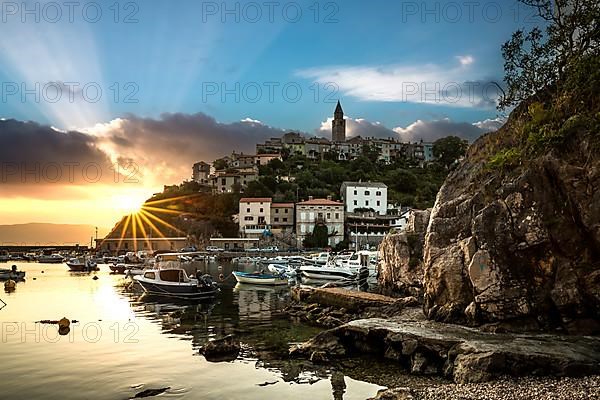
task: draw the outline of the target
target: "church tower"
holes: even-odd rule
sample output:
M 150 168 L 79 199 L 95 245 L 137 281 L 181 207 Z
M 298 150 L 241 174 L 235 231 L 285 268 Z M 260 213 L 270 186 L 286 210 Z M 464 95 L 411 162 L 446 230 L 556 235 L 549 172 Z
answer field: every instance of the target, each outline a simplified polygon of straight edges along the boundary
M 336 108 L 334 112 L 334 118 L 332 122 L 332 142 L 346 142 L 346 122 L 344 119 L 344 115 L 343 110 L 338 99 Z

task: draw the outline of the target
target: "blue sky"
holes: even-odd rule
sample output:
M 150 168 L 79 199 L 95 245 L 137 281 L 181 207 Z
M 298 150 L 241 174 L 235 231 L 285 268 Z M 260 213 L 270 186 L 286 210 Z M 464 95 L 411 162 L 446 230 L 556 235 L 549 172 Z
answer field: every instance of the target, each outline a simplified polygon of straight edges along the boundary
M 0 117 L 36 121 L 63 129 L 84 128 L 130 114 L 148 118 L 159 118 L 162 113 L 205 113 L 226 124 L 249 118 L 274 127 L 314 132 L 332 113 L 336 99 L 341 99 L 347 116 L 380 123 L 389 128 L 406 127 L 418 120 L 449 120 L 470 123 L 496 117 L 496 108 L 478 98 L 467 102 L 463 85 L 461 101 L 450 103 L 444 96 L 423 102 L 422 92 L 407 97 L 402 84 L 448 85 L 454 83 L 500 81 L 502 77 L 500 46 L 516 28 L 528 26 L 524 7 L 516 14 L 516 2 L 480 2 L 470 8 L 467 2 L 417 2 L 374 0 L 272 2 L 272 9 L 264 2 L 220 2 L 148 0 L 135 2 L 98 1 L 92 6 L 78 3 L 70 23 L 67 8 L 61 7 L 62 16 L 52 23 L 55 13 L 51 7 L 39 2 L 39 22 L 34 21 L 35 14 L 26 14 L 20 3 L 17 11 L 3 3 L 3 34 L 0 40 L 0 78 L 3 83 Z M 57 104 L 47 100 L 53 96 L 56 82 L 76 82 L 95 93 L 96 86 L 102 89 L 101 100 L 93 103 L 80 98 L 79 88 L 74 90 L 74 102 L 69 105 L 65 91 Z M 21 84 L 33 89 L 36 82 L 40 84 L 41 99 L 37 102 L 31 94 L 21 101 Z M 237 93 L 228 95 L 222 100 L 223 87 Z M 94 24 L 97 6 L 101 6 L 102 14 Z M 274 88 L 272 102 L 268 92 L 269 85 Z M 236 3 L 238 12 L 224 14 L 223 9 L 236 10 Z M 257 9 L 263 14 L 254 23 Z M 127 94 L 137 103 L 125 102 Z M 49 94 L 42 90 L 50 81 Z M 119 14 L 115 14 L 114 4 L 118 4 Z

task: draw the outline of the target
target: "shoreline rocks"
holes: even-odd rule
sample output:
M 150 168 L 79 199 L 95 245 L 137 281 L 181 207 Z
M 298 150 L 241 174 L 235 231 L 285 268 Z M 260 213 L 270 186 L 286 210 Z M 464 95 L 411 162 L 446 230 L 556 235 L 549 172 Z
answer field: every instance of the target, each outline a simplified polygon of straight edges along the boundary
M 541 376 L 580 376 L 600 374 L 600 338 L 547 335 L 492 334 L 470 328 L 427 321 L 388 320 L 376 318 L 353 321 L 336 328 L 320 333 L 308 342 L 293 347 L 290 351 L 291 357 L 303 357 L 323 362 L 356 354 L 372 354 L 397 362 L 413 374 L 426 375 L 442 375 L 458 383 L 486 382 L 505 375 L 514 376 L 536 375 Z

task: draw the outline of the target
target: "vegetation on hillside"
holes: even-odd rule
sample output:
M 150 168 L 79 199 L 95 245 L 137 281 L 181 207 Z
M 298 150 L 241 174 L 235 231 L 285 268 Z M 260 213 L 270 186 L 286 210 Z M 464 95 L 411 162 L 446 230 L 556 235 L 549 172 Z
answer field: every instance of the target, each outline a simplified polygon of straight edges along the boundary
M 568 149 L 573 139 L 583 134 L 589 134 L 592 139 L 592 145 L 598 146 L 600 122 L 600 107 L 597 100 L 600 87 L 600 2 L 584 0 L 556 0 L 554 6 L 550 0 L 521 0 L 521 2 L 535 7 L 540 18 L 547 22 L 546 31 L 536 28 L 529 32 L 517 31 L 502 47 L 505 64 L 507 92 L 499 105 L 506 107 L 518 104 L 501 137 L 496 135 L 499 146 L 489 156 L 487 167 L 494 169 L 513 169 L 536 156 L 558 150 L 562 152 Z

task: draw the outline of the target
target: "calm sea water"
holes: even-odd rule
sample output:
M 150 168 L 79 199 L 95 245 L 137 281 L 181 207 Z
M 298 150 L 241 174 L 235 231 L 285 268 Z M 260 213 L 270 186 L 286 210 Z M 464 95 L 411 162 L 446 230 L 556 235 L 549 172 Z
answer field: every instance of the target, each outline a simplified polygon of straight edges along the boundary
M 287 322 L 279 312 L 289 299 L 289 289 L 283 288 L 238 287 L 231 279 L 227 279 L 218 298 L 211 302 L 193 303 L 144 296 L 122 276 L 110 274 L 107 266 L 101 264 L 99 272 L 88 274 L 70 273 L 64 264 L 17 263 L 19 269 L 27 271 L 27 281 L 20 282 L 13 293 L 0 292 L 0 298 L 7 304 L 0 312 L 2 336 L 0 347 L 0 399 L 129 399 L 145 389 L 171 387 L 159 398 L 202 399 L 364 399 L 375 395 L 380 387 L 329 371 L 315 370 L 307 363 L 299 365 L 284 361 L 270 362 L 256 354 L 284 351 L 292 343 L 305 340 L 315 333 L 315 329 Z M 206 361 L 197 351 L 210 337 L 219 337 L 231 333 L 238 334 L 243 344 L 243 350 L 236 361 L 216 363 Z M 66 336 L 58 335 L 58 326 L 35 323 L 42 320 L 57 320 L 63 317 L 76 321 Z M 208 272 L 217 277 L 222 271 L 226 277 L 233 266 L 226 264 L 221 272 L 216 265 L 208 265 Z M 251 266 L 236 269 L 253 270 Z M 11 264 L 2 264 L 3 269 Z

